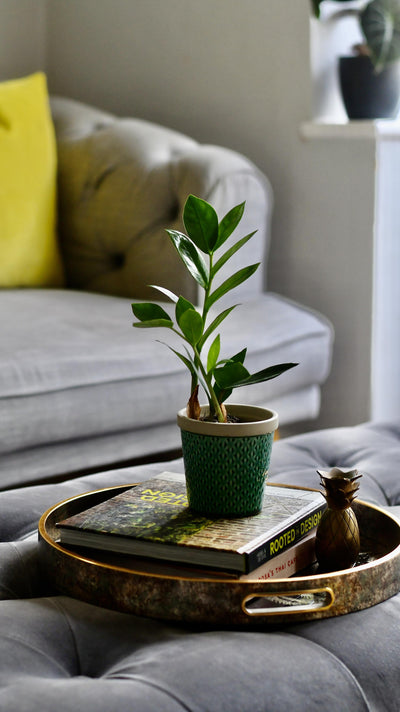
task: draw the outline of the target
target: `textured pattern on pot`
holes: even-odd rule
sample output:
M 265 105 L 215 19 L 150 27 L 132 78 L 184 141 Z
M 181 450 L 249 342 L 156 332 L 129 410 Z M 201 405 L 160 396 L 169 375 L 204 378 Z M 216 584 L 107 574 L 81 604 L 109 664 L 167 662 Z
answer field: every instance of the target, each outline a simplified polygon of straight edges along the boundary
M 193 510 L 212 517 L 240 517 L 256 515 L 261 509 L 275 430 L 278 425 L 278 415 L 273 411 L 251 406 L 229 405 L 229 413 L 238 418 L 240 422 L 228 423 L 221 423 L 190 419 L 186 415 L 186 408 L 178 412 L 178 423 L 181 429 L 182 444 L 188 501 Z

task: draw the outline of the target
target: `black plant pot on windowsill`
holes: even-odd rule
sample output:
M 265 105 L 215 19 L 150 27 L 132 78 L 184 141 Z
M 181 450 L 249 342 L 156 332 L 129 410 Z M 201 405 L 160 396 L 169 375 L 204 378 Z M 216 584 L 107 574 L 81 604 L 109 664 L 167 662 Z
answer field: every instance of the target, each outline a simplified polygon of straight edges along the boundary
M 339 57 L 339 72 L 341 92 L 347 115 L 351 119 L 366 119 L 395 118 L 399 112 L 400 92 L 400 62 L 391 63 L 379 71 L 375 69 L 369 57 L 360 55 L 360 56 Z

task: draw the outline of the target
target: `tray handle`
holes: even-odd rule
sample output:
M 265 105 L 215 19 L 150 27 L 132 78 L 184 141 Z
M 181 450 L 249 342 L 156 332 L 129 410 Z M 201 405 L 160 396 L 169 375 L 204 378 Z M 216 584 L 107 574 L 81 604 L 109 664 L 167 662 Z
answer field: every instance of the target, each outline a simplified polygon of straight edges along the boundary
M 252 594 L 246 596 L 242 602 L 242 609 L 246 615 L 251 616 L 279 615 L 283 613 L 296 615 L 308 612 L 321 611 L 329 609 L 334 604 L 335 596 L 333 590 L 329 587 L 294 591 L 280 591 Z

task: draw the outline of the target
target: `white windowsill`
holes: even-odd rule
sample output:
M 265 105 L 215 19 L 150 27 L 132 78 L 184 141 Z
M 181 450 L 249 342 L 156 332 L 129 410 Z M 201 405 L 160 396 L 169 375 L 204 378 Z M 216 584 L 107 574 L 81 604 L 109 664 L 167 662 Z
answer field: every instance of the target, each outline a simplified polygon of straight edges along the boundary
M 395 139 L 400 140 L 400 120 L 388 120 L 380 119 L 372 121 L 368 120 L 351 121 L 340 123 L 333 123 L 318 121 L 311 121 L 305 122 L 300 125 L 299 131 L 301 139 L 305 141 L 324 139 L 324 140 L 337 139 L 370 139 L 391 140 Z

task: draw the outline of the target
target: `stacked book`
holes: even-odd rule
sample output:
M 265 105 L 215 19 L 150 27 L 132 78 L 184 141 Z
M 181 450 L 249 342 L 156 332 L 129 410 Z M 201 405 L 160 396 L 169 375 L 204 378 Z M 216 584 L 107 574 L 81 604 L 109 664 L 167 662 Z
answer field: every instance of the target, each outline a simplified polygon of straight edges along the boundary
M 261 580 L 275 577 L 286 578 L 311 565 L 315 561 L 314 547 L 316 529 L 327 503 L 320 492 L 287 486 L 266 485 L 263 510 L 255 516 L 236 519 L 209 519 L 190 510 L 187 502 L 185 484 L 182 475 L 166 472 L 158 477 L 129 488 L 103 502 L 57 523 L 61 545 L 90 548 L 124 556 L 131 569 L 164 575 L 233 577 L 242 580 Z

